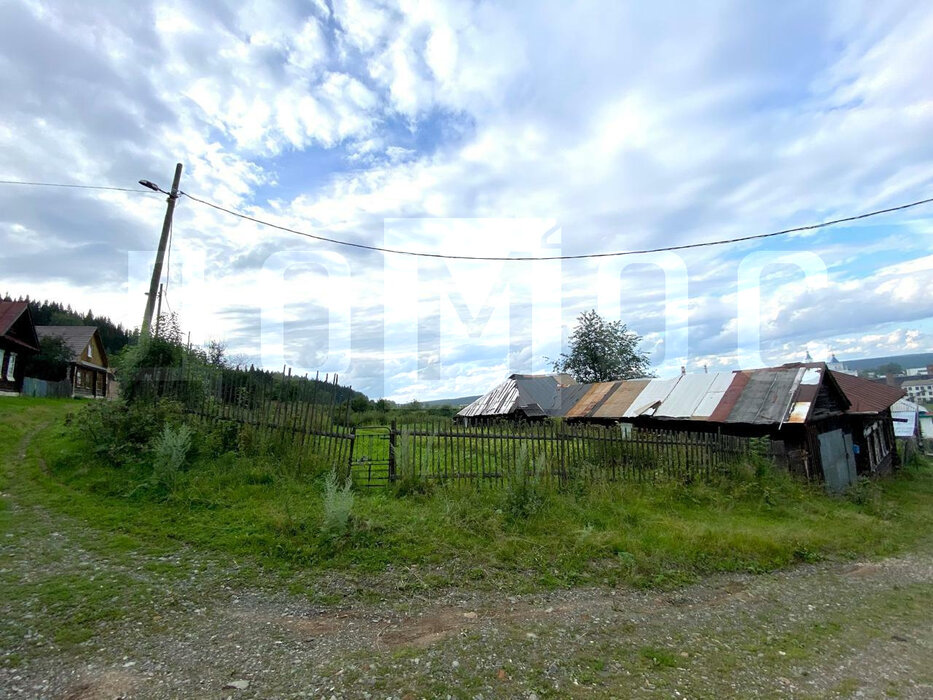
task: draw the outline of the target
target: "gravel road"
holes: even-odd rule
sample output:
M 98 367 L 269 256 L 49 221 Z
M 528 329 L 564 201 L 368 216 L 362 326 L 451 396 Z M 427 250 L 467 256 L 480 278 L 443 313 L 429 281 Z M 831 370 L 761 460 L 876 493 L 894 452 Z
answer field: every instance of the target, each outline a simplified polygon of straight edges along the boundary
M 0 556 L 0 698 L 364 698 L 727 697 L 933 697 L 933 547 L 929 538 L 917 551 L 881 561 L 823 563 L 765 575 L 724 575 L 672 592 L 577 588 L 532 595 L 464 588 L 415 596 L 393 587 L 392 573 L 371 582 L 336 576 L 298 577 L 263 571 L 251 562 L 225 561 L 182 547 L 167 551 L 144 551 L 117 533 L 101 533 L 42 506 L 22 503 L 15 487 L 2 494 Z

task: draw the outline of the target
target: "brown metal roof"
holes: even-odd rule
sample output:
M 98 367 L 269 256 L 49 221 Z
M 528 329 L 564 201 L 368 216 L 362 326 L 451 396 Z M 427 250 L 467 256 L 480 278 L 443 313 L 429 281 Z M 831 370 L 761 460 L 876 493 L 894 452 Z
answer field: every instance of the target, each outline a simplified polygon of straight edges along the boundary
M 34 352 L 39 350 L 39 344 L 27 302 L 21 301 L 0 301 L 0 335 Z M 13 327 L 25 313 L 28 320 L 28 332 L 12 334 Z
M 889 408 L 907 393 L 903 390 L 882 383 L 839 372 L 829 372 L 852 405 L 847 413 L 878 413 Z
M 596 409 L 593 417 L 610 419 L 622 416 L 652 380 L 646 379 L 640 379 L 615 382 L 615 388 Z
M 591 417 L 594 410 L 607 396 L 617 388 L 618 382 L 603 382 L 590 385 L 587 391 L 583 396 L 566 414 L 566 418 Z

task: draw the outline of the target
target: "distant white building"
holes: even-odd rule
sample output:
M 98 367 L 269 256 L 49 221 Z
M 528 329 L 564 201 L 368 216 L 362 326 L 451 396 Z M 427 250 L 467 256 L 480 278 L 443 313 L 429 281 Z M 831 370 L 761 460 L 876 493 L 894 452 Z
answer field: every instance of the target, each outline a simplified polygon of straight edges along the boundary
M 911 379 L 903 382 L 901 386 L 907 393 L 910 400 L 917 403 L 933 403 L 933 379 Z

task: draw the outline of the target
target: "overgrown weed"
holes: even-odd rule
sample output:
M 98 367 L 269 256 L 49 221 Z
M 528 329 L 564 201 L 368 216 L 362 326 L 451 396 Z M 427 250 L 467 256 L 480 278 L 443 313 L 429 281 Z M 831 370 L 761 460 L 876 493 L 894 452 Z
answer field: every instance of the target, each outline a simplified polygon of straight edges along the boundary
M 336 470 L 331 470 L 324 479 L 323 508 L 323 522 L 322 531 L 327 535 L 337 537 L 344 535 L 349 529 L 355 498 L 352 488 L 352 480 L 349 475 L 341 487 Z
M 152 441 L 153 477 L 155 483 L 162 486 L 171 493 L 175 491 L 179 473 L 185 466 L 190 448 L 193 431 L 187 424 L 182 423 L 175 428 L 168 424 L 164 425 L 162 433 Z

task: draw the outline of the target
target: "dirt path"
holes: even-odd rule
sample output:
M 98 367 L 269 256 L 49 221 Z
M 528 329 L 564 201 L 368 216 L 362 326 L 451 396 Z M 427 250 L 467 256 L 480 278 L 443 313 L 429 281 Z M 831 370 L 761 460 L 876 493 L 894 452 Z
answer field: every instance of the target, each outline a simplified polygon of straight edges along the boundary
M 22 503 L 12 487 L 0 506 L 0 698 L 209 698 L 338 697 L 359 698 L 482 697 L 933 697 L 933 555 L 930 548 L 884 561 L 808 566 L 764 576 L 724 575 L 675 592 L 589 589 L 517 596 L 495 591 L 449 590 L 427 599 L 382 592 L 369 602 L 343 607 L 313 605 L 308 595 L 283 592 L 288 582 L 242 563 L 220 561 L 185 548 L 144 552 L 118 534 L 101 534 L 44 507 Z M 341 584 L 328 579 L 328 590 Z

